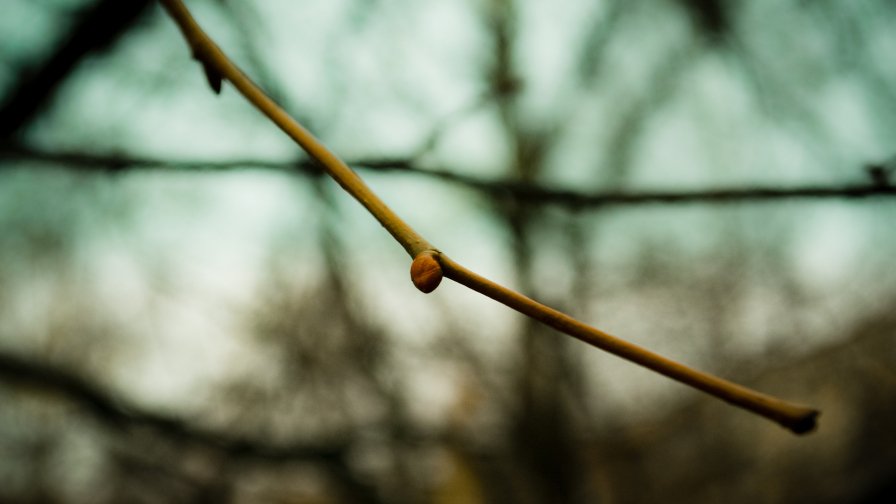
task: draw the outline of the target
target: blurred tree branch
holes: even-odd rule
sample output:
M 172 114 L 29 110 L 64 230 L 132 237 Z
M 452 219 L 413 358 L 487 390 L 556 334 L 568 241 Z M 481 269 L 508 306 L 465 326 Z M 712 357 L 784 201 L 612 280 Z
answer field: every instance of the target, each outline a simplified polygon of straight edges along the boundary
M 601 190 L 589 191 L 549 188 L 536 184 L 500 179 L 484 179 L 447 170 L 424 168 L 411 158 L 372 158 L 351 160 L 347 164 L 362 170 L 403 173 L 438 179 L 482 192 L 490 196 L 511 199 L 534 204 L 553 204 L 575 210 L 592 210 L 653 204 L 722 204 L 752 202 L 756 203 L 800 199 L 854 199 L 896 196 L 896 184 L 880 174 L 892 171 L 888 164 L 870 163 L 864 173 L 856 170 L 867 181 L 828 185 L 814 184 L 789 187 L 749 186 L 737 188 L 719 188 L 684 190 Z M 322 173 L 319 165 L 311 159 L 298 159 L 294 161 L 274 161 L 255 158 L 224 160 L 192 160 L 149 157 L 67 150 L 48 150 L 22 146 L 0 146 L 0 159 L 16 161 L 49 163 L 73 170 L 119 173 L 137 169 L 225 171 L 255 168 L 316 175 Z
M 59 88 L 79 63 L 91 53 L 101 51 L 109 47 L 134 25 L 151 4 L 150 0 L 97 0 L 82 9 L 81 13 L 69 30 L 56 45 L 52 53 L 35 70 L 27 69 L 21 71 L 0 105 L 0 141 L 5 141 L 17 134 L 48 104 Z
M 37 387 L 59 395 L 78 404 L 96 419 L 108 427 L 121 431 L 141 427 L 148 428 L 167 438 L 181 442 L 187 442 L 231 456 L 270 462 L 287 462 L 301 460 L 311 460 L 325 462 L 340 460 L 346 455 L 347 446 L 340 444 L 322 444 L 301 443 L 277 445 L 255 440 L 240 438 L 198 427 L 180 419 L 147 410 L 116 397 L 98 385 L 70 371 L 4 352 L 0 352 L 0 380 L 15 385 Z
M 340 486 L 340 490 L 350 502 L 377 504 L 382 502 L 367 481 L 356 476 L 350 466 L 351 439 L 337 442 L 309 442 L 273 443 L 261 440 L 235 436 L 229 433 L 211 430 L 172 416 L 167 416 L 132 404 L 106 391 L 99 385 L 73 372 L 54 366 L 0 351 L 0 380 L 16 386 L 40 388 L 77 404 L 106 427 L 119 432 L 128 433 L 148 428 L 155 434 L 176 444 L 181 455 L 186 445 L 205 449 L 239 462 L 253 461 L 271 464 L 285 464 L 304 462 L 319 464 Z

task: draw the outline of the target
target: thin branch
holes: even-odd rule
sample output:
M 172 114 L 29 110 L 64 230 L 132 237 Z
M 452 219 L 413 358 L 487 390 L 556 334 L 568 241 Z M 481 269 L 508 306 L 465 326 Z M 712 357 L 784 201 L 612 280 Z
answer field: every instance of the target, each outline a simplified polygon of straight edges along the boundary
M 497 197 L 511 198 L 533 204 L 548 204 L 561 206 L 573 210 L 597 210 L 606 208 L 635 207 L 648 205 L 767 203 L 794 200 L 831 199 L 859 199 L 896 196 L 896 187 L 886 178 L 880 179 L 874 170 L 869 171 L 868 182 L 824 185 L 817 184 L 785 187 L 756 186 L 683 190 L 639 190 L 635 191 L 609 190 L 583 191 L 552 188 L 502 179 L 486 179 L 441 169 L 421 168 L 410 158 L 350 159 L 347 164 L 357 169 L 379 172 L 396 172 L 442 180 Z M 70 169 L 95 170 L 116 173 L 138 169 L 225 171 L 253 168 L 317 175 L 322 172 L 318 164 L 310 159 L 297 159 L 293 161 L 278 161 L 255 158 L 221 160 L 175 159 L 113 154 L 91 153 L 84 151 L 53 151 L 22 146 L 0 146 L 0 159 L 43 162 L 62 165 Z
M 191 48 L 195 59 L 199 60 L 211 80 L 218 78 L 227 80 L 248 100 L 308 153 L 310 157 L 318 161 L 327 173 L 370 212 L 405 249 L 412 257 L 425 250 L 434 248 L 397 215 L 377 196 L 365 184 L 346 164 L 271 99 L 240 70 L 202 30 L 182 2 L 161 0 L 163 5 L 179 26 Z
M 484 278 L 442 255 L 440 261 L 446 276 L 464 285 L 547 325 L 589 344 L 715 396 L 725 401 L 776 421 L 799 434 L 807 432 L 814 428 L 817 411 L 772 397 L 715 376 L 697 371 L 653 352 L 585 324 L 567 315 Z
M 277 105 L 244 74 L 235 65 L 203 31 L 180 0 L 159 0 L 182 31 L 195 56 L 202 64 L 207 74 L 228 81 L 248 100 L 302 147 L 313 158 L 350 194 L 362 204 L 392 235 L 414 259 L 412 271 L 424 271 L 431 275 L 433 262 L 451 279 L 580 340 L 697 388 L 728 402 L 773 420 L 799 434 L 807 432 L 814 428 L 818 411 L 811 408 L 791 404 L 708 374 L 684 366 L 598 330 L 502 286 L 483 278 L 458 264 L 436 249 L 401 219 L 377 196 L 371 191 L 357 174 Z M 413 283 L 427 287 L 437 283 L 429 276 L 424 283 L 415 277 Z

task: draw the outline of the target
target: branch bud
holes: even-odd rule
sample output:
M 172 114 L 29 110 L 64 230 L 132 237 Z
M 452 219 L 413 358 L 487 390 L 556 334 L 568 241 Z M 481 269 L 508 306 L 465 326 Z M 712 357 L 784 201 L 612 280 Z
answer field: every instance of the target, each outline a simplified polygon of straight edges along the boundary
M 436 257 L 438 252 L 431 250 L 426 250 L 416 256 L 411 265 L 410 273 L 412 281 L 419 290 L 425 293 L 433 292 L 442 280 L 443 274 L 442 269 Z

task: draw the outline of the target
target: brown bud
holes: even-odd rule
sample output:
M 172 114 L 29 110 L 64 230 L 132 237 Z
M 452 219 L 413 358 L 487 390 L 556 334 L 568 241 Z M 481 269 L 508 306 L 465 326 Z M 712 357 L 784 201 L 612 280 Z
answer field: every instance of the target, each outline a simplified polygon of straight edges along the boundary
M 410 271 L 412 281 L 419 290 L 425 293 L 433 292 L 442 280 L 443 275 L 441 267 L 436 257 L 436 251 L 428 250 L 417 255 L 412 263 Z

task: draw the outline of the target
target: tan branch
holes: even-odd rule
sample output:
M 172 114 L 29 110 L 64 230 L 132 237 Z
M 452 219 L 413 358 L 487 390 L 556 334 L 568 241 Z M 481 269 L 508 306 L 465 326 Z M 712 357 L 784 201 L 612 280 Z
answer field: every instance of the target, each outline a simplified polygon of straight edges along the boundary
M 306 151 L 308 155 L 320 163 L 325 171 L 372 214 L 406 250 L 412 257 L 433 247 L 397 215 L 377 196 L 370 190 L 357 174 L 271 99 L 239 69 L 203 31 L 181 1 L 162 0 L 162 4 L 177 23 L 191 47 L 194 58 L 200 61 L 213 88 L 217 88 L 217 78 L 229 81 L 240 93 Z
M 735 405 L 775 421 L 796 433 L 801 434 L 813 430 L 818 410 L 786 402 L 703 372 L 695 370 L 589 326 L 571 317 L 482 277 L 458 264 L 436 249 L 401 219 L 341 160 L 274 102 L 238 68 L 204 32 L 180 0 L 159 0 L 180 28 L 192 49 L 194 57 L 201 62 L 212 87 L 217 91 L 217 79 L 227 80 L 249 101 L 294 140 L 381 223 L 414 259 L 411 270 L 413 283 L 423 292 L 434 291 L 443 275 L 564 333 L 596 347 L 643 366 Z

